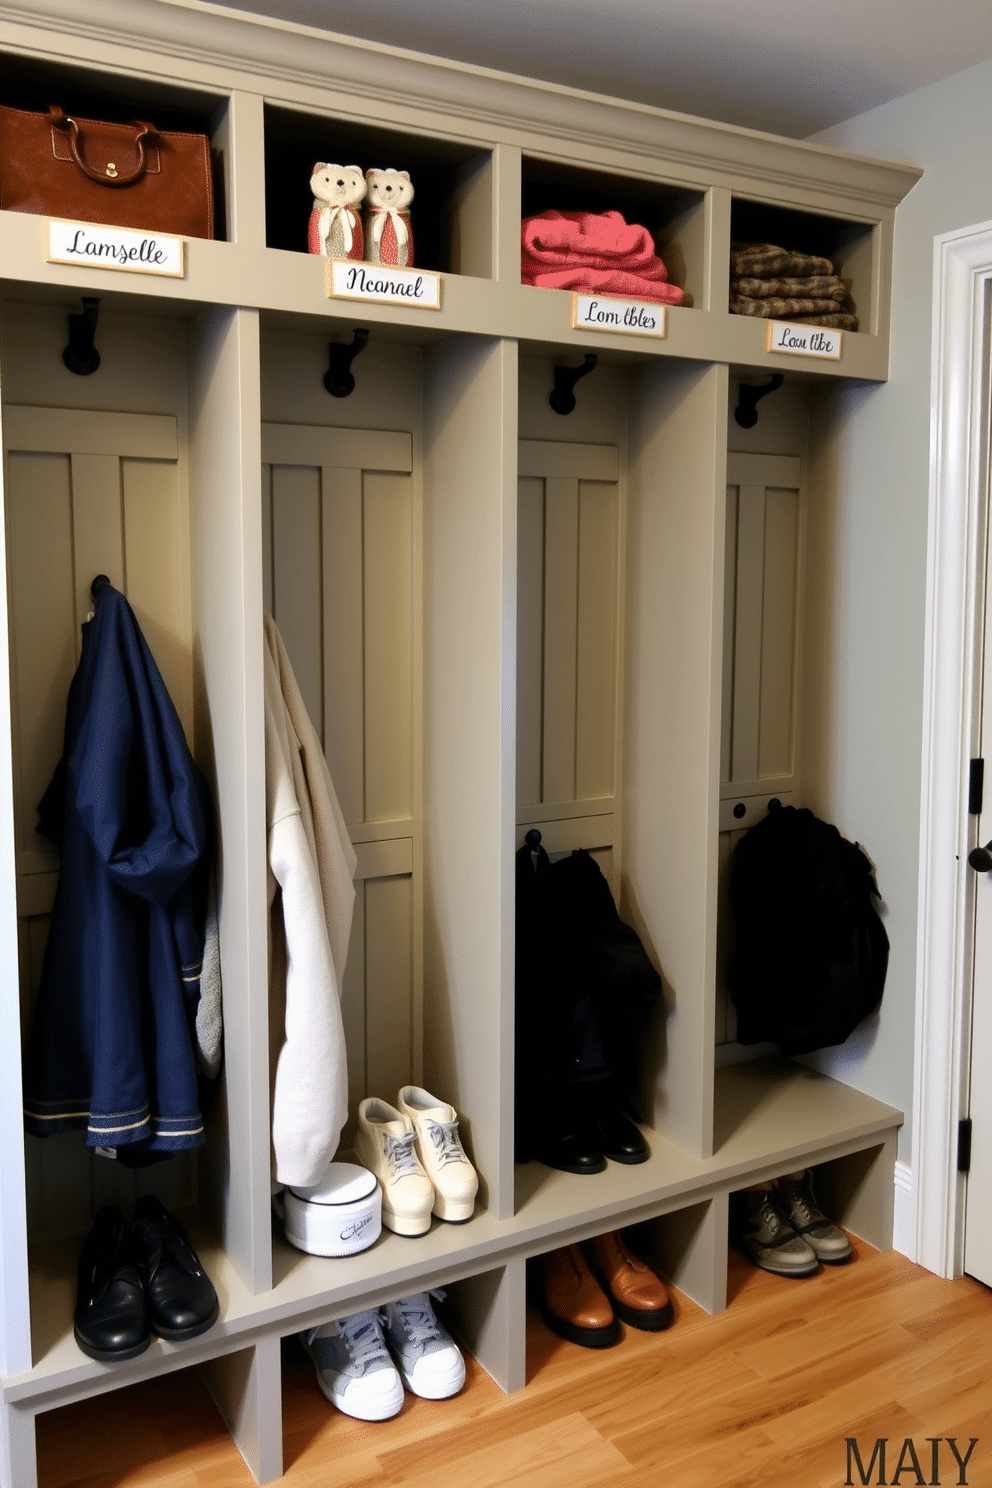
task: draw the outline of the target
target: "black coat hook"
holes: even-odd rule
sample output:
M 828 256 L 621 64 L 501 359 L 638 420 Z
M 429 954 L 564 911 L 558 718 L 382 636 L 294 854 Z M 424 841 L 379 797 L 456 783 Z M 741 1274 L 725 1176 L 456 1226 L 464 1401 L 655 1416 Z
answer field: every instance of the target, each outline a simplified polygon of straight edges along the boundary
M 356 328 L 351 343 L 329 342 L 329 370 L 325 373 L 323 381 L 327 392 L 335 397 L 342 398 L 349 396 L 355 389 L 355 379 L 351 371 L 351 366 L 354 359 L 367 345 L 369 338 L 369 329 Z
M 576 403 L 574 388 L 577 381 L 595 368 L 599 359 L 595 353 L 587 353 L 580 367 L 572 368 L 558 365 L 554 366 L 554 387 L 549 396 L 549 402 L 552 409 L 560 415 L 567 415 L 575 409 Z
M 756 425 L 758 417 L 756 405 L 761 398 L 782 386 L 784 379 L 783 373 L 772 374 L 769 382 L 762 386 L 743 384 L 739 385 L 739 401 L 734 413 L 735 420 L 742 428 L 751 428 Z
M 82 297 L 83 314 L 68 316 L 69 342 L 63 352 L 63 360 L 66 367 L 75 374 L 82 376 L 92 375 L 101 365 L 101 358 L 94 344 L 100 301 L 98 297 Z

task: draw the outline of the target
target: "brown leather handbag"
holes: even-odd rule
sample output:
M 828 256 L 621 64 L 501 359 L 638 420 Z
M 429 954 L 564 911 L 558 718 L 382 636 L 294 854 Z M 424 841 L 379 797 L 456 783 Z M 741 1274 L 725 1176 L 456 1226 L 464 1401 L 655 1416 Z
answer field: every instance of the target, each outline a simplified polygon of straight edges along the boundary
M 209 238 L 213 236 L 213 191 L 209 141 L 205 135 L 162 131 L 147 122 L 108 123 L 67 116 L 60 107 L 52 106 L 43 114 L 0 106 L 0 208 L 101 224 Z

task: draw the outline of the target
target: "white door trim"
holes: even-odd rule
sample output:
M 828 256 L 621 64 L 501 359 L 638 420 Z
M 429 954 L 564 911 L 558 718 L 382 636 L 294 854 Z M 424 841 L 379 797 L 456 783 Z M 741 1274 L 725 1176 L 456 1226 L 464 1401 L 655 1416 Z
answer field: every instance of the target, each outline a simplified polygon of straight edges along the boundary
M 992 283 L 992 226 L 990 222 L 935 239 L 930 482 L 918 934 L 913 1152 L 915 1203 L 915 1260 L 940 1276 L 954 1276 L 962 1270 L 964 1178 L 956 1172 L 956 1127 L 967 1111 L 973 875 L 965 858 L 974 841 L 974 820 L 968 816 L 968 764 L 979 736 L 980 699 L 977 664 L 984 580 L 982 558 L 987 485 L 989 288 Z

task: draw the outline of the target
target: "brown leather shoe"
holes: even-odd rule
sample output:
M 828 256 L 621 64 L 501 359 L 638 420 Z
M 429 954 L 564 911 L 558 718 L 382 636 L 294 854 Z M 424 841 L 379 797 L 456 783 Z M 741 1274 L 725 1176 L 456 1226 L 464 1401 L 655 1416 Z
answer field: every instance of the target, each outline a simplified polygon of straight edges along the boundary
M 589 1244 L 593 1266 L 610 1299 L 614 1313 L 632 1327 L 647 1331 L 660 1331 L 670 1326 L 674 1320 L 674 1307 L 664 1282 L 642 1261 L 630 1253 L 619 1232 L 609 1232 L 593 1239 Z
M 543 1259 L 544 1287 L 539 1303 L 543 1318 L 548 1327 L 559 1336 L 582 1346 L 594 1348 L 610 1347 L 620 1341 L 623 1332 L 607 1297 L 591 1272 L 579 1246 L 572 1245 L 548 1253 Z

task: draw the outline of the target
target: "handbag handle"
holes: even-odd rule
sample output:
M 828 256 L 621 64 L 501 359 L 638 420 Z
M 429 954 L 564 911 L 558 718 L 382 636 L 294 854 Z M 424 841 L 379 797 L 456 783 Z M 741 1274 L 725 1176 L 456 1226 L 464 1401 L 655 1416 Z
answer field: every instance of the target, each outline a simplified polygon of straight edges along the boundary
M 77 121 L 67 116 L 57 105 L 50 105 L 47 111 L 47 117 L 52 126 L 68 134 L 70 149 L 74 162 L 88 178 L 104 186 L 120 187 L 132 184 L 143 176 L 147 163 L 143 142 L 146 137 L 156 133 L 154 126 L 149 123 L 138 120 L 130 121 L 138 131 L 134 141 L 139 163 L 131 174 L 113 176 L 95 170 L 86 163 L 79 149 L 80 130 Z

